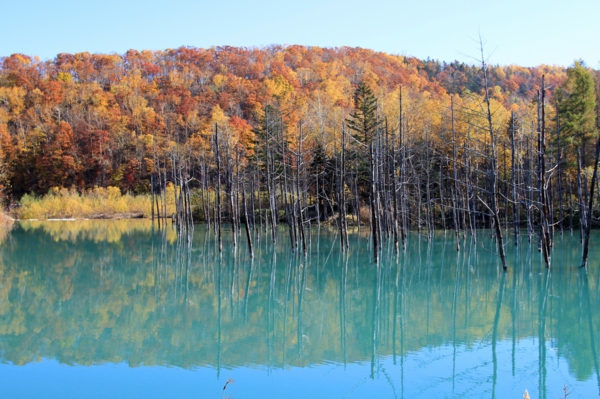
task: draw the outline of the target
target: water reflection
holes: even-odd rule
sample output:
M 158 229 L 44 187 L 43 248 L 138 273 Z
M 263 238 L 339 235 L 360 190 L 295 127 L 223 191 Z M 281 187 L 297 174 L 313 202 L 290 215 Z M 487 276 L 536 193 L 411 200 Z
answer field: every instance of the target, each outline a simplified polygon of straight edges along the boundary
M 6 364 L 23 365 L 46 358 L 70 365 L 97 365 L 124 362 L 131 366 L 174 366 L 190 369 L 206 366 L 215 369 L 218 376 L 233 368 L 258 368 L 267 372 L 330 365 L 350 373 L 353 365 L 369 367 L 365 376 L 392 397 L 405 397 L 443 392 L 447 395 L 507 397 L 521 395 L 525 388 L 538 397 L 558 396 L 564 382 L 574 385 L 577 393 L 600 394 L 598 339 L 600 318 L 594 310 L 600 305 L 598 265 L 591 263 L 589 272 L 577 269 L 580 250 L 577 238 L 557 237 L 553 271 L 545 270 L 537 251 L 524 240 L 518 248 L 509 248 L 511 271 L 503 274 L 482 233 L 476 246 L 468 240 L 461 243 L 462 252 L 456 252 L 452 236 L 437 235 L 431 243 L 410 235 L 407 251 L 396 256 L 392 247 L 384 248 L 381 264 L 372 264 L 368 239 L 350 236 L 350 249 L 342 253 L 335 230 L 312 231 L 308 255 L 292 253 L 283 239 L 275 248 L 268 235 L 255 235 L 255 257 L 252 261 L 244 244 L 234 248 L 229 240 L 232 231 L 225 231 L 222 254 L 212 232 L 197 226 L 191 244 L 177 239 L 174 229 L 156 230 L 146 221 L 19 222 L 0 248 L 0 360 Z M 600 259 L 598 250 L 589 259 Z M 566 364 L 569 373 L 561 374 Z

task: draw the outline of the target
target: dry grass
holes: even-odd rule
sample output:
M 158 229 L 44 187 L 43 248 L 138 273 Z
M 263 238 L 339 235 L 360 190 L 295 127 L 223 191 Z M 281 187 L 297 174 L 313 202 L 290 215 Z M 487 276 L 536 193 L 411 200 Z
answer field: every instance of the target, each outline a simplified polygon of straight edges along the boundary
M 106 188 L 94 188 L 83 193 L 63 188 L 54 188 L 46 195 L 40 198 L 26 195 L 21 199 L 21 206 L 16 212 L 16 216 L 20 219 L 47 219 L 70 218 L 108 218 L 123 215 L 143 217 L 149 216 L 151 212 L 151 197 L 147 195 L 134 196 L 129 194 L 122 195 L 119 188 L 112 187 Z M 170 212 L 174 212 L 174 204 L 167 204 Z M 174 197 L 167 192 L 167 201 Z M 172 194 L 173 189 L 171 185 L 170 190 Z
M 361 206 L 359 210 L 359 221 L 364 224 L 368 225 L 370 222 L 370 208 L 367 206 Z

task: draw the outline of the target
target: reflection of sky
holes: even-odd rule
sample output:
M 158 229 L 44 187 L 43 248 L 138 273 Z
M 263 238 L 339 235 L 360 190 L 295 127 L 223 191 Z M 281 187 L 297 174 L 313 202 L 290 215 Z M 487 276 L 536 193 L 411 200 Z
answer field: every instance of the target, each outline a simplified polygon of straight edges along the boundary
M 383 398 L 436 398 L 451 397 L 470 398 L 491 397 L 494 387 L 492 349 L 488 343 L 470 348 L 456 347 L 456 360 L 452 359 L 454 348 L 450 345 L 409 352 L 405 358 L 386 356 L 376 361 L 374 375 L 371 379 L 371 362 L 344 364 L 329 363 L 308 367 L 265 368 L 247 368 L 221 369 L 219 374 L 215 368 L 205 367 L 190 370 L 174 367 L 130 367 L 125 363 L 88 366 L 69 366 L 47 359 L 22 366 L 0 365 L 0 382 L 3 397 L 12 398 L 129 398 L 219 398 L 226 380 L 232 378 L 236 382 L 228 387 L 226 393 L 237 399 L 250 398 Z M 512 375 L 512 341 L 499 341 L 496 347 L 498 364 L 495 392 L 497 398 L 521 398 L 526 388 L 533 399 L 539 397 L 538 340 L 534 338 L 517 341 L 515 355 L 515 376 Z M 594 376 L 586 381 L 578 381 L 570 376 L 567 362 L 559 357 L 547 341 L 546 374 L 546 397 L 560 397 L 564 384 L 571 384 L 573 391 L 569 398 L 583 398 L 596 397 L 599 391 Z

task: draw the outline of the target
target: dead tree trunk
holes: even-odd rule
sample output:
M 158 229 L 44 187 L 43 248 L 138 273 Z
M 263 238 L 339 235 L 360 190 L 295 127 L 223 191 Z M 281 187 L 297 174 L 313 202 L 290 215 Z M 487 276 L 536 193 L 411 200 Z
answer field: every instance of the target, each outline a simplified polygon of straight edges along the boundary
M 376 172 L 374 155 L 373 150 L 373 143 L 369 147 L 371 176 L 370 193 L 371 219 L 371 229 L 373 244 L 374 258 L 375 262 L 378 262 L 379 248 L 379 233 L 378 218 L 376 202 Z
M 547 188 L 545 162 L 545 85 L 544 76 L 542 76 L 542 85 L 540 95 L 540 112 L 538 152 L 538 165 L 540 197 L 540 237 L 541 241 L 543 258 L 547 268 L 551 268 L 551 238 L 549 218 L 549 204 Z
M 583 233 L 587 227 L 586 226 L 587 218 L 585 215 L 585 209 L 583 199 L 583 192 L 581 175 L 581 171 L 582 167 L 581 163 L 580 148 L 577 151 L 577 179 L 578 197 L 579 219 L 580 241 L 583 245 Z
M 246 199 L 245 180 L 241 183 L 243 184 L 242 191 L 242 198 L 244 211 L 245 227 L 245 228 L 248 244 L 251 259 L 252 258 L 254 258 L 254 254 L 251 233 L 250 234 L 249 220 L 248 211 Z
M 597 179 L 598 165 L 600 154 L 600 136 L 599 136 L 596 143 L 595 160 L 593 173 L 592 180 L 590 187 L 590 192 L 585 229 L 585 233 L 583 246 L 582 259 L 581 267 L 586 267 L 588 259 L 589 244 L 593 207 L 593 203 L 594 191 L 596 184 Z
M 485 96 L 486 112 L 490 141 L 491 172 L 492 176 L 491 186 L 492 186 L 490 210 L 491 210 L 494 224 L 499 255 L 502 263 L 503 270 L 507 271 L 507 264 L 500 221 L 498 205 L 498 172 L 496 155 L 496 139 L 492 121 L 492 114 L 489 94 L 487 74 L 487 67 L 483 52 L 483 45 L 480 40 L 481 47 L 482 65 Z
M 515 246 L 518 246 L 520 225 L 519 227 L 519 205 L 517 199 L 517 164 L 516 160 L 515 139 L 515 124 L 514 111 L 511 115 L 511 162 L 512 168 L 511 172 L 512 188 L 512 204 L 514 243 Z
M 400 233 L 403 250 L 406 250 L 406 230 L 407 226 L 406 219 L 408 212 L 406 208 L 406 186 L 405 182 L 406 176 L 406 144 L 404 138 L 403 102 L 402 93 L 402 87 L 401 85 L 399 96 L 399 134 L 400 164 L 400 188 L 399 186 L 400 194 Z
M 458 185 L 458 171 L 457 158 L 456 135 L 455 126 L 454 103 L 454 95 L 451 98 L 451 116 L 452 138 L 453 176 L 453 183 L 451 186 L 451 195 L 453 203 L 453 216 L 456 244 L 456 250 L 460 252 L 460 222 L 458 192 L 459 192 Z
M 217 167 L 217 189 L 216 198 L 217 202 L 216 209 L 216 219 L 218 231 L 218 238 L 219 252 L 222 252 L 222 237 L 221 214 L 221 183 L 220 172 L 221 168 L 219 148 L 218 128 L 218 124 L 215 124 L 215 155 Z

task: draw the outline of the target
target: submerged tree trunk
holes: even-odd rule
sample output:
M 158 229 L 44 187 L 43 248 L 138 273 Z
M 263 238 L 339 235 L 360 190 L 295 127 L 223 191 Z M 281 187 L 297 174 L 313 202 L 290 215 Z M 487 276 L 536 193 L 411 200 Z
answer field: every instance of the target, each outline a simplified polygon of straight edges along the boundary
M 516 165 L 515 134 L 515 126 L 514 113 L 511 113 L 511 160 L 512 170 L 511 174 L 512 178 L 512 205 L 514 241 L 514 245 L 518 246 L 520 224 L 519 226 L 519 204 L 517 198 L 517 176 Z
M 219 149 L 218 124 L 215 124 L 215 153 L 217 168 L 217 187 L 216 200 L 216 220 L 218 231 L 218 238 L 219 252 L 222 252 L 222 239 L 221 216 L 221 180 L 220 171 L 221 167 Z
M 242 189 L 242 198 L 244 210 L 245 226 L 245 228 L 248 244 L 251 259 L 252 258 L 254 258 L 254 253 L 251 234 L 250 232 L 248 212 L 246 198 L 246 191 L 244 186 Z
M 545 85 L 544 76 L 542 76 L 542 86 L 540 94 L 539 111 L 539 123 L 538 152 L 539 156 L 538 161 L 538 171 L 540 205 L 540 237 L 544 261 L 547 269 L 551 267 L 551 236 L 549 218 L 549 205 L 546 179 L 545 158 Z
M 594 190 L 597 182 L 598 164 L 600 156 L 600 135 L 597 140 L 595 152 L 595 160 L 593 172 L 592 181 L 590 187 L 590 193 L 587 213 L 586 217 L 585 232 L 583 245 L 582 260 L 581 267 L 586 267 L 588 260 L 589 242 L 592 219 L 593 205 Z
M 492 174 L 491 189 L 491 199 L 490 209 L 492 216 L 495 231 L 498 250 L 502 264 L 503 270 L 507 271 L 507 264 L 500 221 L 498 205 L 498 172 L 496 154 L 496 139 L 492 121 L 492 113 L 490 103 L 487 74 L 487 67 L 483 52 L 483 45 L 480 39 L 484 87 L 485 93 L 486 115 L 490 140 L 491 176 Z
M 369 148 L 370 156 L 371 181 L 370 194 L 371 218 L 371 229 L 373 244 L 373 250 L 374 258 L 375 262 L 378 262 L 379 248 L 379 228 L 378 224 L 379 220 L 377 211 L 376 200 L 376 178 L 375 163 L 373 151 L 373 144 L 371 144 Z

